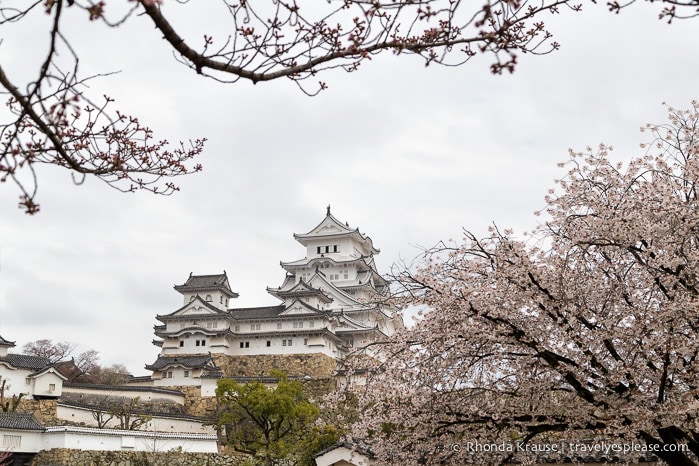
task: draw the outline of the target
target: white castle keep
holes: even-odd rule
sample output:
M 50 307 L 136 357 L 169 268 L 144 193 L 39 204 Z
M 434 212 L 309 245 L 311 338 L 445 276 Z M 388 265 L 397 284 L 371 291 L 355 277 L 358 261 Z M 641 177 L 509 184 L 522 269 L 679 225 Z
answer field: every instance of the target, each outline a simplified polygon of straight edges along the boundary
M 274 306 L 246 308 L 228 307 L 238 294 L 231 289 L 226 273 L 215 275 L 190 275 L 184 284 L 173 287 L 183 296 L 183 306 L 172 313 L 155 317 L 162 323 L 153 327 L 157 338 L 153 343 L 162 349 L 155 363 L 146 366 L 152 373 L 152 383 L 156 385 L 201 385 L 204 379 L 217 379 L 224 375 L 216 363 L 218 354 L 232 359 L 238 356 L 303 355 L 321 355 L 339 364 L 351 351 L 364 348 L 389 336 L 404 325 L 398 311 L 382 302 L 388 294 L 388 284 L 377 271 L 374 256 L 379 253 L 368 236 L 335 218 L 328 207 L 326 217 L 306 234 L 294 234 L 294 238 L 306 248 L 306 258 L 280 263 L 286 274 L 281 286 L 266 290 L 282 302 Z

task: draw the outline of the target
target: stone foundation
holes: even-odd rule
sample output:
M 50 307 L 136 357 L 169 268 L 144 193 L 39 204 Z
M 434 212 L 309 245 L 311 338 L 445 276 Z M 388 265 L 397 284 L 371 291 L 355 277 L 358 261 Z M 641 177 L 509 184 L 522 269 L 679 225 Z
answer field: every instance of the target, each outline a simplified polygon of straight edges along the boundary
M 272 370 L 280 370 L 291 376 L 321 378 L 331 377 L 338 367 L 335 360 L 327 355 L 316 353 L 317 354 L 267 355 L 242 355 L 230 356 L 222 354 L 212 354 L 214 362 L 222 371 L 226 377 L 254 377 L 269 376 Z
M 16 410 L 19 413 L 31 413 L 39 423 L 45 426 L 52 426 L 60 424 L 57 418 L 57 407 L 55 399 L 22 399 Z
M 212 418 L 216 416 L 217 412 L 217 402 L 216 397 L 201 397 L 201 388 L 198 386 L 173 386 L 167 388 L 180 391 L 185 395 L 183 410 L 184 414 L 205 418 Z
M 103 451 L 85 451 L 65 449 L 54 449 L 40 452 L 34 458 L 31 466 L 160 466 L 237 466 L 242 464 L 246 458 L 222 454 L 190 453 L 177 451 L 165 452 L 147 452 Z

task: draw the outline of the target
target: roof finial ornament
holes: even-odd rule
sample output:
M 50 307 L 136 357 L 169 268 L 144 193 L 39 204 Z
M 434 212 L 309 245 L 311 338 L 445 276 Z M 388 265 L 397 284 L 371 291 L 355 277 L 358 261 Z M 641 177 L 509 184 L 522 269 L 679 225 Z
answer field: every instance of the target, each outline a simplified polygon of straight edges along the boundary
M 329 216 L 331 215 L 330 210 L 331 208 L 330 204 L 328 204 L 327 209 L 326 215 Z

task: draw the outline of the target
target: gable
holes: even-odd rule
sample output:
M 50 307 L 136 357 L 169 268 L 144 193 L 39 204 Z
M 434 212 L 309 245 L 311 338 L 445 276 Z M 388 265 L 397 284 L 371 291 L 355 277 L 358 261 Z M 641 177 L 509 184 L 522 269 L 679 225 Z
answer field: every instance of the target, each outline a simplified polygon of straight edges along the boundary
M 195 315 L 199 316 L 204 315 L 214 315 L 218 314 L 218 313 L 208 308 L 204 307 L 200 305 L 192 305 L 180 311 L 175 315 Z
M 199 296 L 197 295 L 194 299 L 179 309 L 172 313 L 164 316 L 157 316 L 159 319 L 164 317 L 168 318 L 179 317 L 186 317 L 195 316 L 199 317 L 214 316 L 225 314 L 225 312 L 218 309 L 205 301 Z
M 359 304 L 359 302 L 338 288 L 319 274 L 317 273 L 309 279 L 308 284 L 313 287 L 321 290 L 333 300 L 332 308 L 353 307 Z
M 314 231 L 313 233 L 315 233 L 323 235 L 337 233 L 342 233 L 343 231 L 334 224 L 330 223 L 326 223 L 326 224 L 321 226 L 315 230 Z
M 283 312 L 279 314 L 280 316 L 301 315 L 317 315 L 321 312 L 303 302 L 298 300 L 294 300 Z

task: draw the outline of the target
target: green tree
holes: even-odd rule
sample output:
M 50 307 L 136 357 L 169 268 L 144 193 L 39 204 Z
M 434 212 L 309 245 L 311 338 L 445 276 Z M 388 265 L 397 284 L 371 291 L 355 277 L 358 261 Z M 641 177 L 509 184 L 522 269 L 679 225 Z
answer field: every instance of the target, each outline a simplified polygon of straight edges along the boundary
M 336 429 L 329 427 L 321 427 L 314 425 L 320 414 L 318 406 L 308 400 L 299 381 L 289 380 L 284 373 L 272 374 L 280 379 L 275 388 L 259 382 L 241 384 L 231 379 L 223 379 L 219 381 L 216 394 L 223 408 L 218 420 L 219 427 L 225 428 L 227 441 L 234 450 L 251 455 L 253 463 L 267 466 L 291 464 L 306 464 L 301 461 L 311 457 L 309 449 L 316 451 L 335 443 L 339 435 Z

